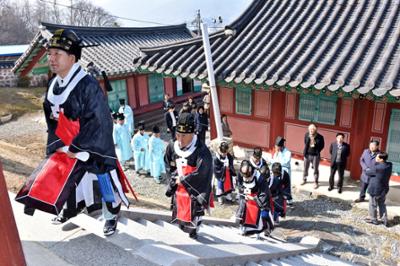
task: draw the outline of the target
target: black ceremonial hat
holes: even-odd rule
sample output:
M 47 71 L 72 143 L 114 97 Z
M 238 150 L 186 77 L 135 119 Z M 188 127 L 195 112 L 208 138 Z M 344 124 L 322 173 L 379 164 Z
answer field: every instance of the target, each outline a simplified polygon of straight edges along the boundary
M 177 126 L 177 132 L 182 133 L 194 133 L 195 129 L 195 119 L 193 114 L 191 113 L 183 113 L 179 116 Z
M 47 49 L 51 48 L 55 48 L 63 50 L 69 53 L 75 55 L 79 60 L 81 56 L 81 50 L 83 46 L 81 44 L 82 41 L 77 35 L 74 31 L 67 29 L 57 29 L 46 45 Z
M 153 125 L 152 132 L 156 134 L 156 133 L 160 133 L 160 129 L 156 124 L 154 127 Z
M 279 136 L 276 138 L 275 145 L 279 147 L 283 147 L 284 146 L 284 142 L 286 141 L 283 137 Z
M 119 113 L 118 116 L 119 121 L 120 120 L 124 120 L 125 118 L 124 114 L 123 113 Z

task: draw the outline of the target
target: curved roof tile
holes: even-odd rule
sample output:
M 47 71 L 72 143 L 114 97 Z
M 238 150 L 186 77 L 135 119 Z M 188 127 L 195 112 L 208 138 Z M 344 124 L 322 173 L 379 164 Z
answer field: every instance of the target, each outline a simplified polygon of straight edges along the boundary
M 400 94 L 400 27 L 400 2 L 395 0 L 254 0 L 241 16 L 228 27 L 234 30 L 234 35 L 226 35 L 221 31 L 210 35 L 216 80 L 237 83 L 286 86 L 323 89 L 324 88 L 334 91 L 341 89 L 346 92 L 373 93 L 377 96 L 389 94 L 393 96 Z M 143 54 L 134 60 L 136 67 L 145 69 L 157 62 L 159 72 L 202 79 L 207 77 L 206 67 L 201 37 L 190 40 L 151 48 L 140 48 Z M 169 50 L 173 50 L 170 56 L 164 56 Z

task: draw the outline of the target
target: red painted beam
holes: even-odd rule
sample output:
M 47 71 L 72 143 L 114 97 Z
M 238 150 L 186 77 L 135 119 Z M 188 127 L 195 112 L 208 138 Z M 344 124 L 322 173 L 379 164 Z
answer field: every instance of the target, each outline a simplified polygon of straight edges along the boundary
M 18 232 L 15 221 L 7 191 L 6 184 L 1 163 L 0 163 L 0 226 L 0 264 L 3 265 L 18 266 L 22 266 L 26 265 L 21 243 L 19 237 Z
M 22 72 L 21 70 L 20 76 L 24 76 L 28 75 L 28 74 L 33 68 L 36 64 L 42 57 L 45 54 L 46 50 L 45 48 L 42 48 L 38 53 L 32 60 L 28 65 Z

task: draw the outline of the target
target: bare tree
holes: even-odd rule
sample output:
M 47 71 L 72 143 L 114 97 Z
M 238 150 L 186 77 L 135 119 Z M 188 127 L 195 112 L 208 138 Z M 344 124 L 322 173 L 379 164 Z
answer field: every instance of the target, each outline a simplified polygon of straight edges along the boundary
M 83 0 L 71 1 L 72 8 L 64 5 L 55 0 L 37 0 L 34 2 L 27 0 L 19 0 L 18 2 L 7 0 L 0 0 L 0 44 L 16 44 L 29 43 L 37 32 L 40 22 L 47 22 L 51 23 L 81 26 L 87 26 L 112 27 L 119 26 L 115 17 L 102 8 L 94 4 L 89 0 Z
M 111 26 L 109 27 L 116 26 L 117 22 L 115 18 L 102 8 L 94 5 L 90 1 L 86 0 L 80 0 L 74 3 L 72 12 L 74 20 L 74 24 L 78 26 Z
M 6 0 L 0 0 L 0 44 L 23 44 L 27 43 L 32 39 L 33 35 L 27 28 L 24 21 L 19 14 L 17 9 Z

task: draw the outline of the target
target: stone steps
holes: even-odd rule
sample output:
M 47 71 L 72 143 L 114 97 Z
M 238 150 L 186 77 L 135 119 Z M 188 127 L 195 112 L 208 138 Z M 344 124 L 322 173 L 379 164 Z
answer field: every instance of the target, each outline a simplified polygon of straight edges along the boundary
M 332 257 L 326 258 L 316 254 L 318 241 L 311 238 L 303 238 L 302 242 L 294 244 L 268 238 L 257 241 L 254 237 L 245 237 L 238 234 L 238 228 L 232 221 L 208 217 L 204 217 L 197 241 L 190 238 L 174 224 L 169 223 L 170 217 L 170 212 L 139 209 L 127 210 L 122 210 L 116 233 L 109 237 L 105 237 L 102 232 L 104 223 L 101 217 L 91 216 L 81 214 L 62 225 L 56 226 L 49 223 L 53 216 L 39 211 L 32 217 L 23 214 L 23 205 L 12 200 L 13 209 L 17 220 L 17 224 L 27 259 L 29 265 L 86 265 L 204 265 L 310 265 L 315 262 L 322 262 L 314 265 L 333 265 L 337 262 L 341 265 L 345 265 L 339 259 Z M 47 257 L 52 257 L 51 261 L 37 254 L 38 250 Z

